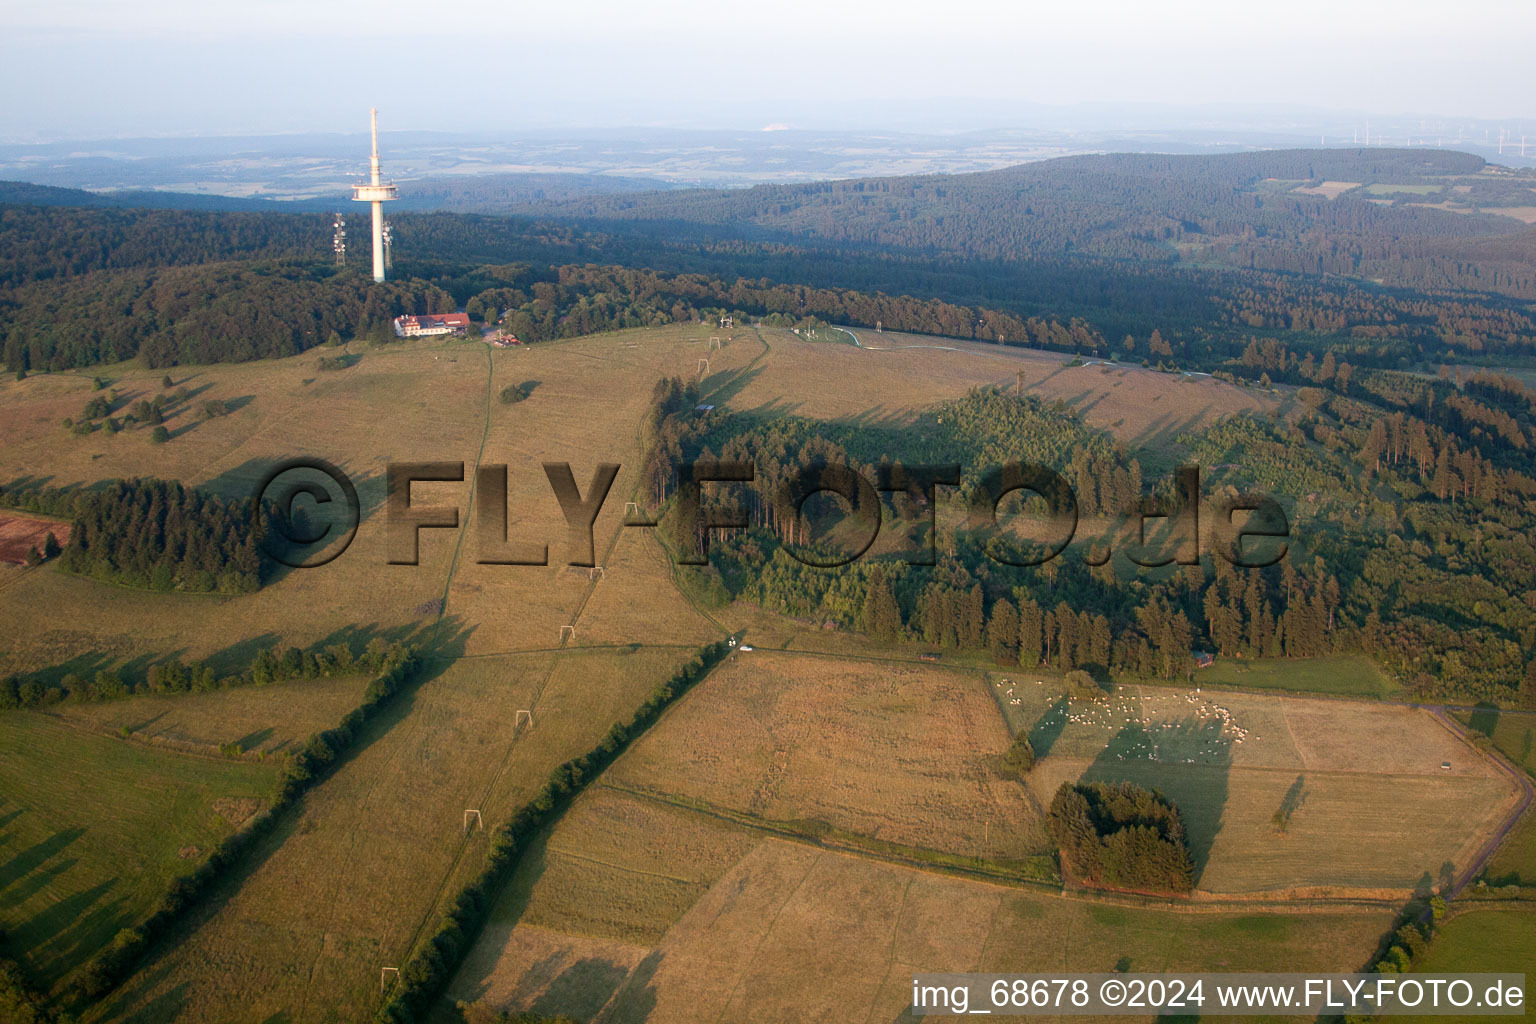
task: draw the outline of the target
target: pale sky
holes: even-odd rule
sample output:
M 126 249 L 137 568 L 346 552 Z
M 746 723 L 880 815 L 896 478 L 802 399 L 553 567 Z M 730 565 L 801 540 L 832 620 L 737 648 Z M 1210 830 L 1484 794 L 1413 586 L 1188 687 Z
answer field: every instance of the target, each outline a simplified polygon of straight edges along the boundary
M 533 4 L 488 0 L 373 0 L 355 5 L 304 0 L 141 0 L 53 0 L 47 3 L 0 0 L 8 47 L 0 72 L 0 138 L 84 138 L 109 135 L 356 130 L 357 109 L 387 108 L 391 128 L 513 130 L 527 126 L 654 124 L 742 127 L 816 110 L 832 121 L 844 107 L 854 121 L 878 110 L 893 125 L 909 101 L 946 98 L 1064 105 L 1083 103 L 1254 104 L 1487 118 L 1536 117 L 1529 69 L 1536 65 L 1536 4 L 1531 0 L 1218 2 L 1201 0 L 1022 3 L 1002 0 L 767 0 L 763 2 L 572 0 Z

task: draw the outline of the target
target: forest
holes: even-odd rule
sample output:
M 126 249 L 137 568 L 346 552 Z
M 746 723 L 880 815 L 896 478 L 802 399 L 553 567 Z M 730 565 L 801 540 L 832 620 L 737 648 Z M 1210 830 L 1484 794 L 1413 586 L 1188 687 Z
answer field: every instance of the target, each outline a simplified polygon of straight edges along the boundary
M 139 479 L 107 482 L 97 489 L 0 489 L 0 504 L 68 519 L 72 522 L 72 533 L 59 558 L 62 569 L 105 581 L 154 590 L 234 594 L 255 592 L 271 562 L 264 558 L 259 544 L 266 531 L 270 509 L 254 509 L 249 502 L 229 502 L 173 481 Z
M 509 216 L 406 212 L 395 216 L 397 277 L 385 289 L 370 289 L 361 257 L 339 268 L 330 257 L 330 216 L 318 214 L 0 204 L 0 344 L 9 371 L 54 370 L 138 357 L 151 366 L 275 357 L 358 336 L 386 341 L 389 319 L 404 312 L 511 310 L 519 337 L 537 340 L 735 311 L 745 317 L 827 321 L 1103 355 L 1209 372 L 1232 367 L 1250 347 L 1273 343 L 1320 361 L 1330 352 L 1356 366 L 1406 370 L 1446 361 L 1530 365 L 1536 358 L 1536 328 L 1525 302 L 1536 295 L 1536 232 L 1506 218 L 1354 198 L 1265 191 L 1269 180 L 1443 183 L 1468 180 L 1471 192 L 1526 189 L 1535 183 L 1453 152 L 1372 150 L 1237 154 L 1219 157 L 1110 156 L 1069 158 L 979 174 L 860 180 L 721 191 L 626 192 L 534 203 Z
M 1119 261 L 1174 262 L 1193 245 L 1201 258 L 1240 268 L 1380 278 L 1391 284 L 1495 290 L 1526 298 L 1536 296 L 1536 275 L 1529 260 L 1536 234 L 1509 220 L 1357 198 L 1325 199 L 1319 196 L 1264 192 L 1254 186 L 1273 180 L 1438 183 L 1484 171 L 1482 158 L 1456 152 L 1399 150 L 1312 151 L 1298 150 L 1224 155 L 1219 157 L 1128 154 L 1070 157 L 982 173 L 851 180 L 799 185 L 600 196 L 547 205 L 536 212 L 608 227 L 618 221 L 726 226 L 756 241 L 805 239 L 861 247 L 934 252 L 1007 262 L 1082 254 Z M 1504 186 L 1523 203 L 1532 178 L 1479 181 L 1476 187 Z
M 1201 648 L 1226 658 L 1307 658 L 1354 651 L 1370 655 L 1415 695 L 1536 707 L 1536 665 L 1525 654 L 1536 642 L 1535 482 L 1525 454 L 1536 426 L 1524 410 L 1535 396 L 1511 378 L 1481 374 L 1464 394 L 1443 383 L 1376 371 L 1340 381 L 1336 368 L 1326 386 L 1306 389 L 1307 410 L 1294 424 L 1243 416 L 1181 441 L 1207 472 L 1203 484 L 1214 498 L 1264 490 L 1295 511 L 1310 497 L 1312 506 L 1281 563 L 1262 569 L 1236 568 L 1221 556 L 1147 572 L 1108 556 L 1098 540 L 1080 540 L 1043 565 L 1015 566 L 999 561 L 988 537 L 966 526 L 947 532 L 931 529 L 935 488 L 885 488 L 906 466 L 957 464 L 953 494 L 969 506 L 983 470 L 1010 462 L 1049 466 L 1074 488 L 1079 515 L 1109 517 L 1120 548 L 1127 538 L 1125 513 L 1144 493 L 1171 498 L 1172 477 L 1146 473 L 1135 456 L 1061 407 L 987 388 L 924 413 L 910 426 L 888 428 L 696 409 L 696 392 L 679 379 L 658 383 L 647 425 L 649 447 L 641 484 L 675 556 L 707 546 L 708 564 L 681 570 L 697 599 L 711 603 L 743 598 L 805 621 L 941 650 L 987 652 L 998 665 L 1089 671 L 1099 677 L 1188 678 Z M 859 511 L 799 515 L 785 503 L 785 482 L 808 466 L 846 465 L 882 487 L 881 513 L 906 542 L 899 552 L 847 561 L 839 526 Z M 754 479 L 717 494 L 694 513 L 676 500 L 689 464 L 714 460 L 752 463 Z M 709 529 L 705 520 L 744 522 L 742 530 Z

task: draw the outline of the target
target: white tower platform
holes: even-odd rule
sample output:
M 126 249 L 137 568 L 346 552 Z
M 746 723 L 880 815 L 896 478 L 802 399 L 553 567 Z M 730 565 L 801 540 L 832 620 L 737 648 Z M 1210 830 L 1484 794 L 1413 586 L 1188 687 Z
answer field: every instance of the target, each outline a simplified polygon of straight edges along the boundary
M 370 184 L 354 186 L 352 200 L 371 203 L 372 219 L 372 242 L 373 278 L 375 282 L 385 281 L 385 270 L 383 240 L 383 221 L 382 202 L 398 199 L 397 186 L 381 182 L 377 129 L 377 109 L 371 109 L 372 149 L 370 167 Z

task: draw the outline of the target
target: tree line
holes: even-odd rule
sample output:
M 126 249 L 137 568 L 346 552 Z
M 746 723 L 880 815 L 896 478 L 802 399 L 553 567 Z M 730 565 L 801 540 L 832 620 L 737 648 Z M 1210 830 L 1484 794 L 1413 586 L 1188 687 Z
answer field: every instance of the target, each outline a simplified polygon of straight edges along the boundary
M 209 662 L 187 664 L 175 656 L 150 665 L 139 679 L 112 668 L 102 668 L 88 678 L 73 672 L 43 671 L 0 677 L 0 709 L 36 708 L 64 702 L 99 703 L 139 695 L 172 695 L 210 692 L 233 687 L 377 673 L 389 662 L 391 647 L 384 639 L 375 637 L 360 654 L 344 643 L 304 649 L 292 646 L 258 650 L 245 667 L 222 671 Z
M 326 776 L 355 742 L 366 724 L 412 681 L 422 664 L 417 650 L 409 644 L 391 644 L 382 650 L 361 702 L 334 727 L 312 735 L 286 759 L 270 803 L 224 840 L 193 870 L 174 879 L 148 918 L 138 925 L 122 928 L 105 948 L 95 955 L 70 984 L 76 996 L 87 1002 L 100 999 L 127 978 L 155 945 L 163 940 L 209 892 L 214 885 L 236 872 L 262 839 L 271 834 L 302 794 Z
M 260 587 L 267 563 L 259 546 L 267 532 L 272 510 L 256 507 L 253 499 L 232 502 L 173 481 L 148 478 L 109 482 L 98 489 L 0 488 L 0 504 L 69 519 L 73 527 L 58 564 L 65 570 L 107 582 L 161 591 L 237 594 L 253 592 Z
M 548 825 L 676 700 L 684 694 L 730 652 L 724 640 L 706 646 L 648 696 L 627 723 L 616 723 L 594 749 L 555 768 L 538 794 L 492 832 L 481 870 L 452 898 L 435 931 L 410 954 L 377 1017 L 380 1022 L 402 1024 L 425 1019 L 435 1001 L 456 972 L 484 924 L 496 894 L 510 878 L 525 851 L 538 833 Z

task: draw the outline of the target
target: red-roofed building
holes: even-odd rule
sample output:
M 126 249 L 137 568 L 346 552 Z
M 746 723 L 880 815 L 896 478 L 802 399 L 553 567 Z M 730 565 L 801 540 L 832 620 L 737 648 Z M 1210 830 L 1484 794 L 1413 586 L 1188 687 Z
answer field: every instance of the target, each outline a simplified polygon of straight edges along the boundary
M 458 312 L 445 314 L 425 314 L 413 316 L 408 315 L 399 317 L 394 320 L 394 330 L 397 336 L 403 338 L 443 335 L 467 330 L 471 324 L 467 314 Z

